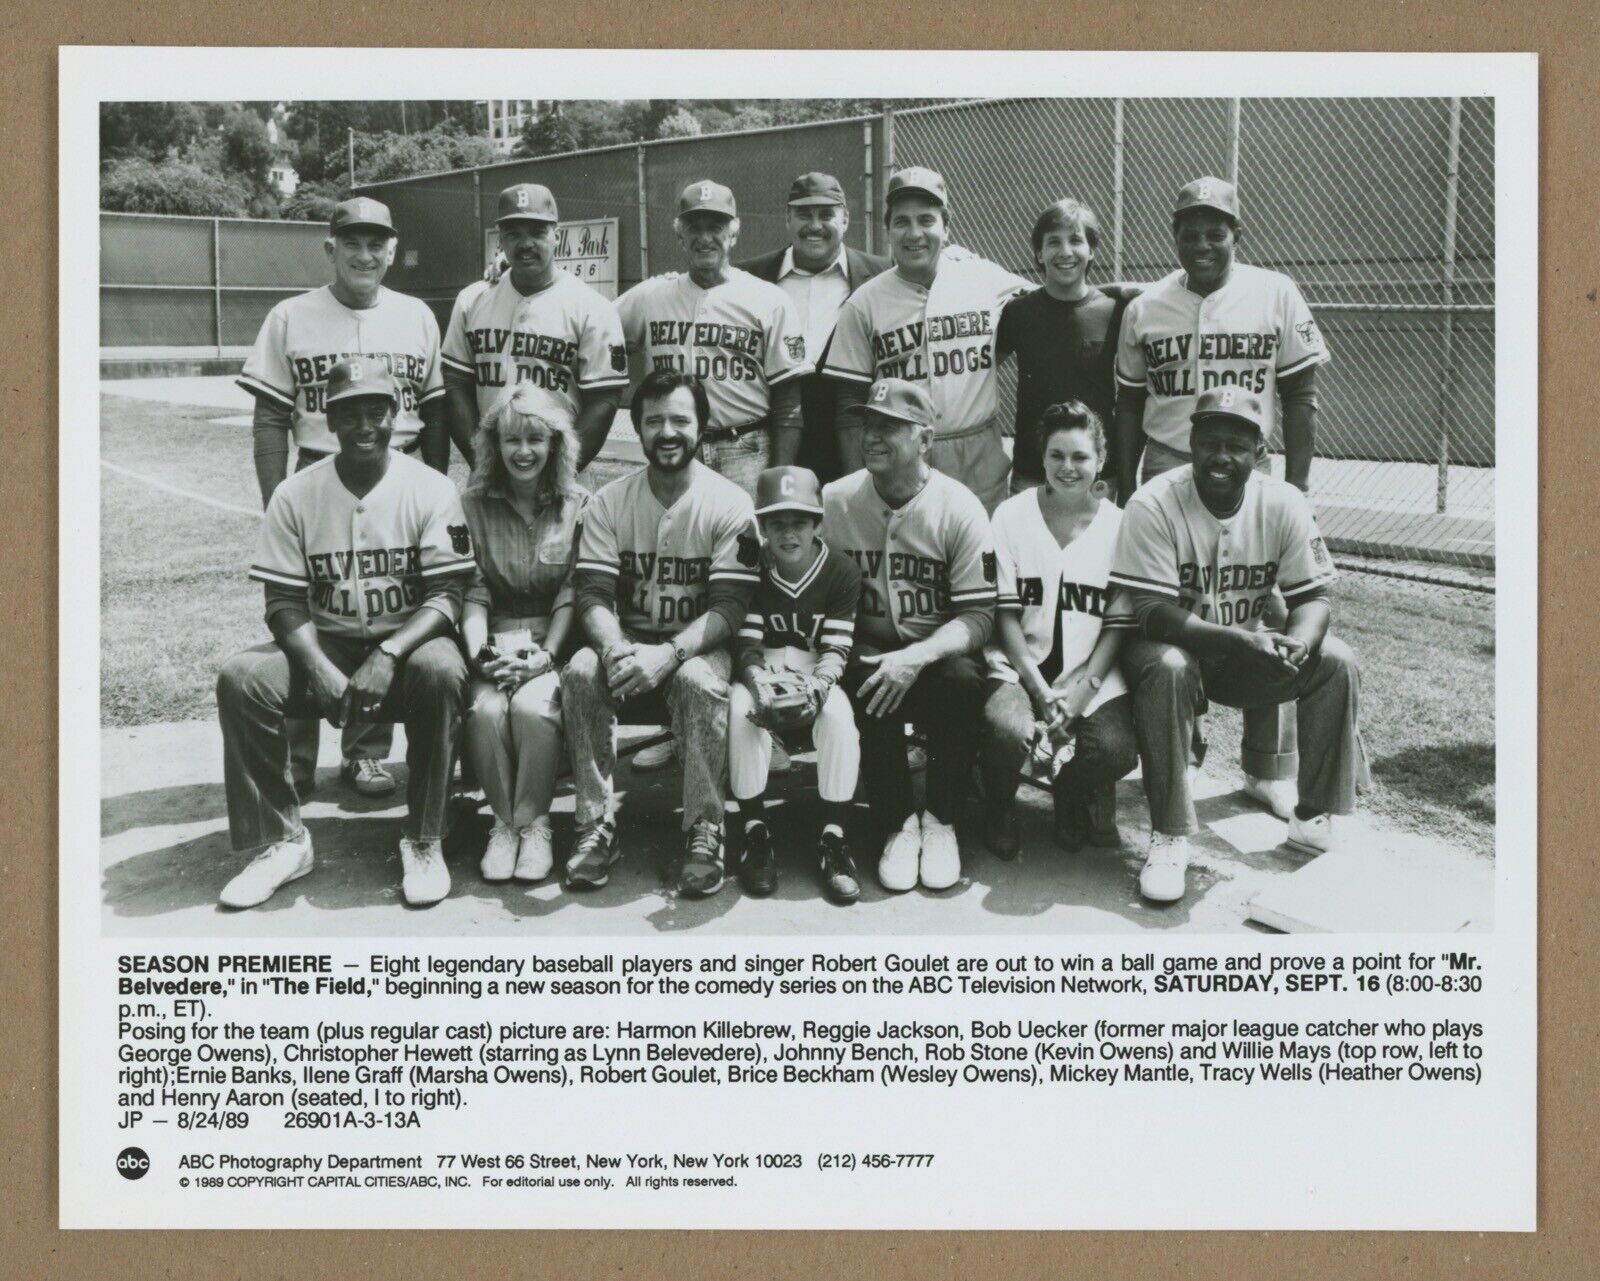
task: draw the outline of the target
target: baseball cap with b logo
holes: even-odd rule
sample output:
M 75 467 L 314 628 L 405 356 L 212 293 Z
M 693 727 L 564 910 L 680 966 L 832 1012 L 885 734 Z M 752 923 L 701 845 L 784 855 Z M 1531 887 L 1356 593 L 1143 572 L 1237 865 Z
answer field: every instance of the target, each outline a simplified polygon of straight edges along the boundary
M 380 231 L 390 236 L 397 235 L 390 211 L 384 203 L 364 197 L 356 197 L 337 204 L 330 218 L 330 233 L 334 234 L 354 228 L 368 228 Z
M 1266 415 L 1261 398 L 1256 394 L 1235 386 L 1222 386 L 1206 390 L 1197 397 L 1195 408 L 1191 415 L 1191 423 L 1196 423 L 1203 418 L 1231 418 L 1251 426 L 1259 433 L 1265 433 Z
M 377 358 L 357 356 L 345 359 L 334 365 L 328 374 L 326 404 L 364 396 L 383 397 L 398 405 L 399 401 L 399 390 L 386 365 Z
M 1180 189 L 1173 213 L 1174 218 L 1191 209 L 1211 209 L 1226 215 L 1237 221 L 1240 217 L 1239 201 L 1236 187 L 1231 183 L 1215 177 L 1202 177 L 1187 184 Z
M 919 194 L 932 199 L 942 207 L 948 208 L 949 203 L 944 179 L 941 174 L 928 168 L 913 166 L 899 170 L 891 175 L 886 188 L 885 203 L 886 210 L 899 196 L 907 194 Z
M 873 384 L 861 409 L 889 419 L 921 425 L 932 425 L 934 414 L 932 402 L 926 390 L 917 384 L 897 378 L 884 378 Z
M 689 184 L 683 189 L 678 202 L 678 215 L 683 216 L 693 212 L 711 212 L 731 218 L 738 216 L 734 195 L 728 187 L 710 180 L 698 180 Z
M 531 183 L 519 183 L 503 189 L 499 195 L 497 205 L 497 222 L 517 220 L 526 220 L 555 223 L 559 221 L 556 202 L 550 190 L 541 184 Z
M 756 516 L 761 517 L 782 512 L 793 511 L 821 517 L 823 513 L 819 480 L 812 470 L 796 466 L 782 466 L 765 469 L 758 477 L 756 491 Z

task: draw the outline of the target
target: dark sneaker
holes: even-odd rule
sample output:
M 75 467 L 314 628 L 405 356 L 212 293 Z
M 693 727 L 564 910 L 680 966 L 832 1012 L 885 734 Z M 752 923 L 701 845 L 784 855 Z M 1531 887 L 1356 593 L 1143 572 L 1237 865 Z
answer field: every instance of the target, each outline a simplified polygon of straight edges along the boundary
M 1116 787 L 1114 782 L 1095 789 L 1089 797 L 1086 806 L 1089 830 L 1089 843 L 1097 847 L 1108 848 L 1120 848 L 1124 843 L 1124 837 L 1117 824 Z
M 563 879 L 567 889 L 599 889 L 607 883 L 611 866 L 617 861 L 620 853 L 614 820 L 608 819 L 581 829 L 566 863 Z
M 722 887 L 725 877 L 723 838 L 721 824 L 698 820 L 687 835 L 683 862 L 677 876 L 677 890 L 686 896 L 700 898 L 715 895 Z
M 771 895 L 777 887 L 778 873 L 770 832 L 765 822 L 754 822 L 744 827 L 743 846 L 739 868 L 739 878 L 745 892 L 757 897 Z
M 834 832 L 825 831 L 820 838 L 818 849 L 819 860 L 818 869 L 820 883 L 826 898 L 835 905 L 851 905 L 859 899 L 861 891 L 857 869 L 847 850 L 843 837 Z
M 1020 820 L 1014 798 L 1003 801 L 991 801 L 985 808 L 985 841 L 992 853 L 1005 862 L 1016 858 L 1020 849 Z

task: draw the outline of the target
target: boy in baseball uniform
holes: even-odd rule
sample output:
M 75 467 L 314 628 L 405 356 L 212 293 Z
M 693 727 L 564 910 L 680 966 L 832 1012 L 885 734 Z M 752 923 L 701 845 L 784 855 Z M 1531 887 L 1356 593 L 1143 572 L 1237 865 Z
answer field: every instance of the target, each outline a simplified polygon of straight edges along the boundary
M 760 672 L 778 671 L 802 679 L 809 702 L 810 732 L 818 754 L 818 790 L 826 811 L 817 854 L 818 878 L 828 899 L 845 906 L 860 897 L 859 878 L 845 843 L 845 820 L 856 789 L 860 760 L 860 740 L 850 702 L 840 683 L 853 646 L 862 575 L 853 561 L 832 551 L 819 537 L 824 507 L 816 474 L 801 467 L 779 467 L 761 473 L 756 512 L 765 544 L 760 579 L 736 641 L 734 682 L 729 703 L 729 783 L 743 822 L 742 885 L 752 895 L 770 894 L 777 886 L 777 871 L 771 836 L 764 816 L 772 741 Z
M 950 228 L 949 202 L 943 177 L 929 169 L 912 167 L 898 171 L 888 181 L 884 219 L 895 268 L 871 279 L 846 300 L 823 360 L 823 374 L 837 382 L 840 453 L 847 472 L 863 465 L 859 408 L 873 382 L 893 378 L 923 386 L 932 404 L 934 435 L 930 464 L 970 487 L 990 513 L 1007 496 L 1011 461 L 1004 448 L 998 413 L 995 336 L 1001 306 L 1012 296 L 1032 288 L 1032 283 L 977 255 L 946 250 Z
M 441 846 L 450 776 L 467 687 L 466 666 L 454 634 L 474 562 L 469 530 L 450 478 L 390 448 L 393 425 L 402 400 L 384 361 L 359 356 L 336 364 L 327 373 L 326 404 L 339 453 L 297 473 L 275 489 L 263 519 L 249 576 L 263 584 L 271 641 L 235 655 L 224 664 L 217 682 L 230 834 L 234 849 L 256 855 L 221 891 L 222 904 L 240 909 L 264 902 L 284 883 L 310 873 L 314 855 L 291 774 L 286 724 L 289 718 L 327 718 L 332 724 L 404 722 L 407 732 L 408 812 L 400 845 L 404 896 L 411 905 L 431 904 L 446 896 L 451 885 Z
M 1193 463 L 1167 472 L 1141 487 L 1129 501 L 1120 527 L 1109 582 L 1124 591 L 1139 634 L 1122 649 L 1121 668 L 1134 698 L 1134 720 L 1153 832 L 1140 883 L 1145 898 L 1165 902 L 1183 898 L 1191 835 L 1197 828 L 1187 769 L 1194 720 L 1209 700 L 1241 709 L 1294 701 L 1301 729 L 1297 802 L 1288 821 L 1288 843 L 1317 853 L 1332 848 L 1332 816 L 1353 812 L 1357 787 L 1369 778 L 1358 726 L 1360 676 L 1354 652 L 1328 632 L 1334 566 L 1306 498 L 1296 487 L 1258 472 L 1254 464 L 1268 418 L 1260 395 L 1225 385 L 1198 395 L 1190 438 Z M 1272 630 L 1266 617 L 1276 588 L 1289 610 L 1282 630 Z
M 1117 358 L 1116 455 L 1121 499 L 1126 502 L 1142 472 L 1144 482 L 1189 462 L 1190 421 L 1200 393 L 1229 386 L 1256 395 L 1263 410 L 1260 467 L 1269 467 L 1267 451 L 1277 433 L 1281 400 L 1286 481 L 1305 492 L 1314 449 L 1317 404 L 1315 373 L 1331 356 L 1299 289 L 1288 276 L 1235 260 L 1243 230 L 1235 186 L 1212 176 L 1188 182 L 1178 193 L 1171 224 L 1180 267 L 1129 303 L 1121 328 Z M 1247 711 L 1241 755 L 1247 793 L 1286 820 L 1293 810 L 1297 730 L 1292 709 L 1261 706 Z M 1282 604 L 1275 605 L 1273 622 L 1281 622 Z
M 442 423 L 443 393 L 438 325 L 429 307 L 418 299 L 383 288 L 382 281 L 394 258 L 398 237 L 387 205 L 361 196 L 335 206 L 325 247 L 334 275 L 333 283 L 281 301 L 269 313 L 237 382 L 255 397 L 253 424 L 255 466 L 264 507 L 287 474 L 290 443 L 295 447 L 297 471 L 336 454 L 339 447 L 326 416 L 327 381 L 331 368 L 342 359 L 366 355 L 382 363 L 395 378 L 401 396 L 391 435 L 391 448 L 420 455 L 441 472 L 448 466 L 448 443 Z M 343 730 L 343 776 L 362 794 L 376 796 L 391 794 L 397 784 L 382 763 L 392 747 L 392 726 L 350 724 Z M 291 723 L 291 756 L 296 786 L 303 798 L 314 790 L 320 735 L 320 723 L 310 720 Z
M 491 282 L 482 279 L 467 286 L 456 298 L 444 340 L 442 355 L 450 435 L 468 462 L 472 461 L 471 439 L 481 418 L 512 388 L 529 383 L 546 393 L 553 410 L 573 427 L 579 442 L 579 470 L 597 454 L 607 438 L 629 376 L 620 316 L 614 303 L 555 263 L 559 210 L 550 189 L 536 183 L 519 183 L 502 190 L 498 198 L 496 223 L 507 268 Z

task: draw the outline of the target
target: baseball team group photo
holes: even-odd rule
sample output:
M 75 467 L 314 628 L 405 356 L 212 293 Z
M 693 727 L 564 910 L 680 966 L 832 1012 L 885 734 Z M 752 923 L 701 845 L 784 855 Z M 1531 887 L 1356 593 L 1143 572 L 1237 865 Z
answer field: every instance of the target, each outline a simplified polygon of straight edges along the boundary
M 1494 168 L 1492 99 L 1105 99 L 103 103 L 100 140 L 101 887 L 106 931 L 139 934 L 962 934 L 1153 930 L 1446 931 L 1492 929 L 1494 860 Z

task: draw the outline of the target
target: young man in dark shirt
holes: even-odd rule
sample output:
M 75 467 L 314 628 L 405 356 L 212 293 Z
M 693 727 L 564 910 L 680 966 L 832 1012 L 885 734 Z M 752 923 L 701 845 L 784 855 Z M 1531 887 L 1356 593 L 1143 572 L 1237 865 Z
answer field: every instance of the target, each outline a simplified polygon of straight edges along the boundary
M 1087 272 L 1101 242 L 1098 221 L 1092 209 L 1068 197 L 1046 208 L 1036 220 L 1031 236 L 1034 255 L 1046 274 L 1043 287 L 1009 301 L 1001 314 L 996 339 L 996 359 L 1016 354 L 1018 379 L 1011 493 L 1038 486 L 1043 478 L 1039 424 L 1046 407 L 1073 399 L 1088 405 L 1107 423 L 1112 421 L 1115 394 L 1114 361 L 1122 312 L 1133 292 L 1118 288 L 1108 291 L 1088 284 Z M 1114 459 L 1107 458 L 1105 476 L 1115 476 Z

